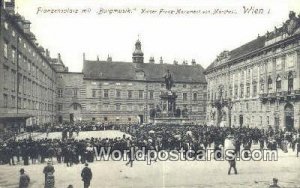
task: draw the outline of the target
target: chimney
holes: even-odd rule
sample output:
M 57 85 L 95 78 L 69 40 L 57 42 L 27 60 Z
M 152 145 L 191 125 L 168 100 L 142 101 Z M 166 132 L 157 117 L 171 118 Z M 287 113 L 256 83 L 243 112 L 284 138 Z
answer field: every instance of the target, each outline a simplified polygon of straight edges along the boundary
M 174 60 L 173 63 L 174 65 L 178 65 L 178 61 Z
M 58 62 L 61 63 L 61 55 L 62 54 L 58 53 Z
M 150 57 L 149 62 L 150 63 L 154 64 L 155 62 L 155 61 L 154 57 Z
M 163 60 L 161 56 L 160 59 L 160 64 L 163 64 Z
M 196 65 L 196 63 L 195 59 L 192 59 L 192 60 L 191 64 L 194 65 Z
M 83 53 L 83 61 L 85 61 L 86 60 L 85 55 L 85 53 Z
M 112 56 L 111 58 L 108 54 L 107 61 L 108 62 L 112 62 Z
M 46 55 L 46 57 L 50 57 L 50 53 L 48 49 L 46 49 L 46 53 L 45 51 Z
M 97 55 L 97 60 L 99 63 L 99 55 Z

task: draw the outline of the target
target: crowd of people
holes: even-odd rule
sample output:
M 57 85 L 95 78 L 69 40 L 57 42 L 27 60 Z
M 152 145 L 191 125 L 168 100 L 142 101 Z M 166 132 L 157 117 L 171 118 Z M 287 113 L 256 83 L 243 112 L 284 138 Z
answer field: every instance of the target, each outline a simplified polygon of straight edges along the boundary
M 202 149 L 202 151 L 212 147 L 215 151 L 225 145 L 226 139 L 231 138 L 234 142 L 235 153 L 238 154 L 242 148 L 250 150 L 253 144 L 259 145 L 260 149 L 264 149 L 275 150 L 280 149 L 287 153 L 288 146 L 297 153 L 297 158 L 300 151 L 300 140 L 299 136 L 300 130 L 285 131 L 283 130 L 276 130 L 271 127 L 264 129 L 241 127 L 223 127 L 200 125 L 188 125 L 183 126 L 175 125 L 159 125 L 146 124 L 140 125 L 136 124 L 130 125 L 111 125 L 109 126 L 97 125 L 94 123 L 83 122 L 74 124 L 65 124 L 63 128 L 55 128 L 47 129 L 46 133 L 59 131 L 63 134 L 61 139 L 50 139 L 46 137 L 41 139 L 35 139 L 31 138 L 25 139 L 11 139 L 0 143 L 0 164 L 4 164 L 15 165 L 20 164 L 25 166 L 30 164 L 45 163 L 49 164 L 58 163 L 65 163 L 68 168 L 76 164 L 86 164 L 83 174 L 90 174 L 87 178 L 83 176 L 85 188 L 90 185 L 91 175 L 90 169 L 87 166 L 87 163 L 91 163 L 95 161 L 95 152 L 94 148 L 103 148 L 107 151 L 111 147 L 110 153 L 115 150 L 124 151 L 132 147 L 139 149 L 142 148 L 159 151 L 164 150 L 179 150 L 183 148 L 186 151 L 191 149 L 195 151 Z M 111 138 L 88 138 L 80 140 L 73 139 L 73 132 L 88 131 L 105 130 L 108 129 L 118 129 L 124 133 L 123 137 Z M 45 167 L 45 184 L 54 185 L 53 167 Z M 31 179 L 24 173 L 24 169 L 20 169 L 20 181 L 27 185 Z M 237 173 L 234 161 L 229 161 L 230 165 L 228 174 L 230 174 L 231 168 Z M 130 156 L 126 165 L 132 166 L 134 160 Z
M 111 147 L 112 151 L 116 149 L 120 151 L 128 150 L 133 145 L 138 148 L 154 149 L 158 151 L 163 150 L 179 150 L 182 148 L 186 150 L 192 149 L 196 151 L 200 149 L 205 149 L 213 147 L 217 150 L 224 145 L 224 141 L 228 135 L 233 135 L 235 142 L 235 149 L 238 154 L 242 146 L 245 149 L 251 149 L 252 144 L 259 144 L 261 149 L 266 148 L 273 150 L 280 148 L 286 152 L 288 146 L 297 151 L 297 157 L 300 150 L 300 145 L 299 130 L 289 131 L 275 130 L 271 127 L 266 130 L 262 129 L 241 127 L 235 128 L 197 125 L 193 126 L 175 126 L 177 125 L 156 126 L 151 124 L 141 125 L 129 125 L 120 127 L 121 131 L 132 136 L 127 138 L 124 133 L 123 138 L 89 138 L 78 140 L 72 138 L 73 131 L 79 130 L 78 128 L 69 126 L 62 130 L 62 139 L 50 139 L 46 138 L 34 140 L 36 139 L 9 140 L 0 145 L 0 164 L 7 164 L 14 165 L 18 163 L 22 160 L 24 165 L 40 163 L 44 163 L 46 159 L 51 159 L 56 158 L 58 163 L 65 163 L 69 166 L 80 163 L 90 162 L 94 162 L 94 148 L 106 148 Z

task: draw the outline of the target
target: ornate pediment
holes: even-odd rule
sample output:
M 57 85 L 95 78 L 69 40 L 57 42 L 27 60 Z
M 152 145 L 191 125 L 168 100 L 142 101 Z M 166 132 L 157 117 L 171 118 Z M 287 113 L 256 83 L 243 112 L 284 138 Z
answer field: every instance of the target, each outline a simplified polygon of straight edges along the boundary
M 225 62 L 229 59 L 230 55 L 230 52 L 227 50 L 225 50 L 221 52 L 217 57 L 214 62 L 215 62 L 216 66 L 217 65 L 221 64 Z

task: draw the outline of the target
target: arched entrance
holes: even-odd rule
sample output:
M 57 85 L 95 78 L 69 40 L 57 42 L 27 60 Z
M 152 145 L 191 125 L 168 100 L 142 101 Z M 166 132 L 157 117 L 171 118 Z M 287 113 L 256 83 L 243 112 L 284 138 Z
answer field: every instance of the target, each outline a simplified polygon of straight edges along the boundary
M 285 126 L 287 130 L 290 130 L 294 128 L 294 106 L 292 104 L 288 103 L 285 106 L 284 110 L 285 114 Z

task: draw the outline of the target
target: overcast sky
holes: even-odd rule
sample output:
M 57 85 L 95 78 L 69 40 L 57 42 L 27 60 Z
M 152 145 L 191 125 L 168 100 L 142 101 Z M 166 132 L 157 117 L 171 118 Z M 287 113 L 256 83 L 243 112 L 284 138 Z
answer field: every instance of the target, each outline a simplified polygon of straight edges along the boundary
M 60 52 L 64 62 L 72 72 L 82 71 L 82 53 L 86 52 L 86 59 L 96 60 L 97 54 L 101 60 L 106 60 L 109 53 L 115 61 L 131 61 L 134 44 L 139 34 L 146 63 L 150 56 L 154 56 L 157 64 L 161 55 L 165 63 L 172 63 L 175 59 L 180 63 L 184 60 L 190 62 L 193 58 L 205 68 L 212 62 L 222 50 L 231 50 L 256 38 L 258 34 L 263 35 L 268 31 L 272 31 L 275 26 L 279 27 L 287 20 L 289 11 L 294 10 L 298 16 L 300 12 L 300 5 L 299 0 L 225 0 L 185 0 L 81 0 L 16 0 L 17 11 L 32 23 L 31 30 L 36 36 L 38 41 L 44 48 L 48 48 L 53 58 Z M 179 8 L 186 10 L 213 10 L 217 8 L 224 10 L 234 10 L 236 14 L 222 15 L 201 14 L 191 15 L 178 15 L 162 14 L 144 15 L 139 12 L 144 8 L 155 10 L 175 10 Z M 90 13 L 80 14 L 54 14 L 37 12 L 38 10 L 57 9 L 91 9 Z M 133 14 L 105 14 L 97 15 L 99 8 L 109 9 L 114 8 L 130 8 L 135 10 Z M 247 7 L 264 8 L 264 15 L 243 14 L 243 6 Z

